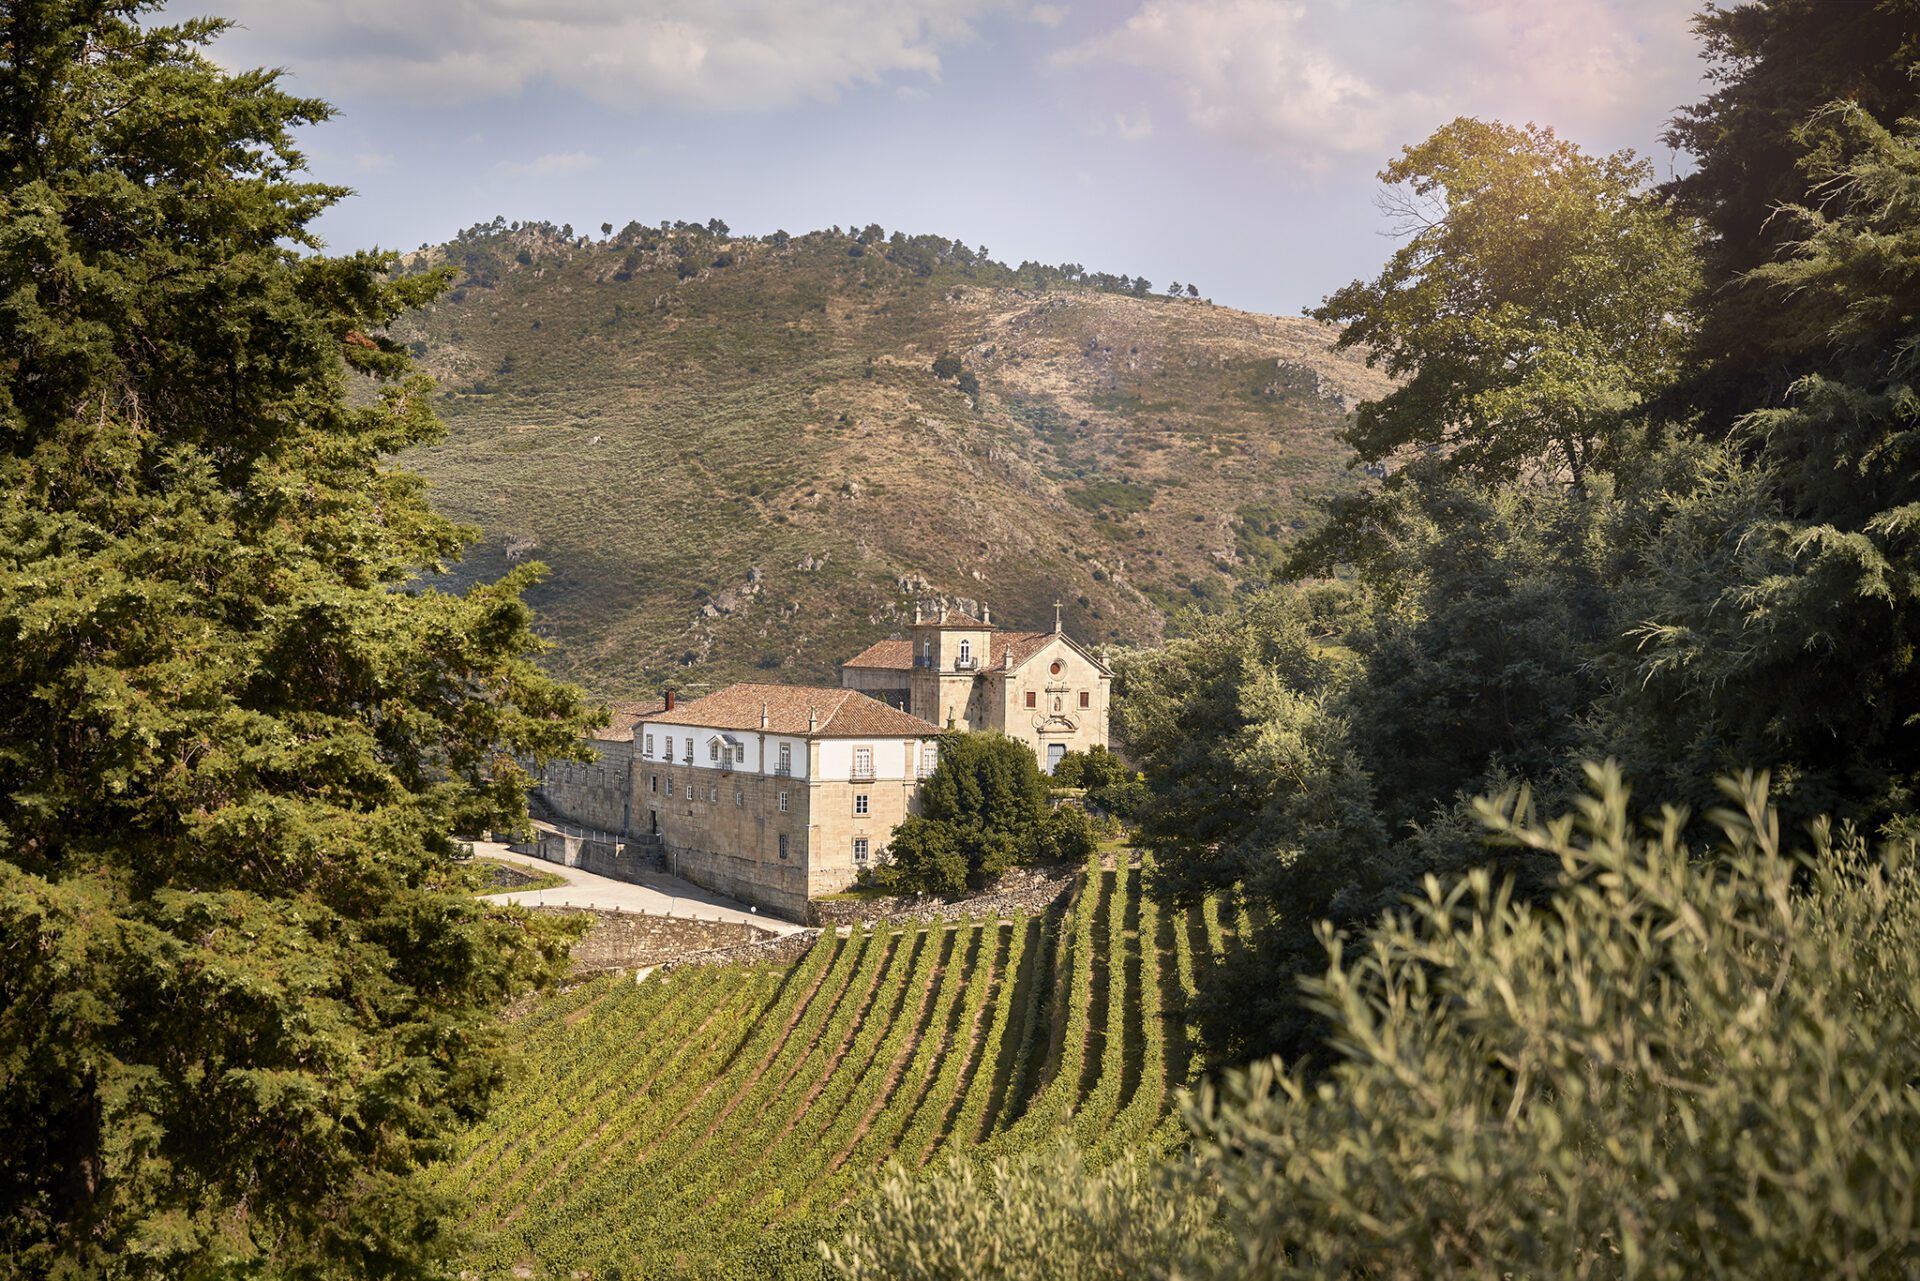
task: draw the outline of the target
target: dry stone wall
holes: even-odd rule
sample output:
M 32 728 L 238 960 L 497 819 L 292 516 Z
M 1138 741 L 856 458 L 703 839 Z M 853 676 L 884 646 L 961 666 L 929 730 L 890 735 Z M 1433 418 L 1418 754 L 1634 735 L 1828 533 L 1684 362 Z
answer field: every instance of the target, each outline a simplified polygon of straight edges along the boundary
M 572 959 L 575 972 L 660 966 L 695 956 L 739 952 L 783 940 L 776 932 L 748 923 L 629 912 L 561 907 L 533 907 L 533 911 L 589 915 L 594 921 L 588 932 L 573 948 Z
M 956 899 L 924 897 L 892 897 L 816 900 L 809 904 L 809 923 L 825 928 L 871 924 L 899 924 L 1003 915 L 1010 916 L 1039 914 L 1061 900 L 1074 883 L 1075 873 L 1069 870 L 1011 868 L 986 892 Z

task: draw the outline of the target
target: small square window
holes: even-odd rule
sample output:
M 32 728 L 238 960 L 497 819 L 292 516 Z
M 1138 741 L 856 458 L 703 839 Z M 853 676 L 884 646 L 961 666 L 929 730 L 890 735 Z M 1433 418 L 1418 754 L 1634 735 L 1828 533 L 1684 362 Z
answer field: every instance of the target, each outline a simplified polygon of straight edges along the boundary
M 1085 709 L 1090 708 L 1090 691 L 1079 691 L 1079 704 L 1080 708 Z
M 1037 707 L 1037 695 L 1036 691 L 1028 690 L 1025 695 L 1025 706 L 1029 709 L 1033 709 Z
M 854 814 L 863 816 L 869 813 L 869 795 L 863 793 L 854 795 Z
M 788 812 L 788 791 L 782 790 L 777 793 L 777 807 L 778 811 L 783 813 Z

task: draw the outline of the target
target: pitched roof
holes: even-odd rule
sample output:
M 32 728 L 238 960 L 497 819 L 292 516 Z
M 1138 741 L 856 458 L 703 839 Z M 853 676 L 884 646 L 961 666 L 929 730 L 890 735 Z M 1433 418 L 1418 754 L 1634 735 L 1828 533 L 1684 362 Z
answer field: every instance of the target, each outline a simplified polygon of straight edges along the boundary
M 1043 648 L 1057 634 L 1052 632 L 1000 632 L 993 635 L 989 667 L 1019 666 Z M 1006 660 L 1011 653 L 1011 664 Z
M 916 622 L 914 626 L 922 628 L 984 630 L 993 630 L 992 625 L 984 622 L 960 610 L 941 610 L 933 617 Z
M 644 718 L 652 725 L 680 725 L 742 731 L 760 731 L 764 707 L 768 732 L 801 737 L 933 737 L 940 732 L 937 726 L 856 691 L 833 688 L 741 683 Z
M 641 721 L 664 709 L 664 702 L 659 699 L 647 700 L 627 700 L 610 702 L 611 719 L 607 726 L 591 731 L 590 737 L 597 741 L 631 741 L 635 726 Z
M 913 644 L 910 640 L 890 639 L 877 642 L 840 665 L 846 667 L 898 670 L 912 669 L 913 663 Z

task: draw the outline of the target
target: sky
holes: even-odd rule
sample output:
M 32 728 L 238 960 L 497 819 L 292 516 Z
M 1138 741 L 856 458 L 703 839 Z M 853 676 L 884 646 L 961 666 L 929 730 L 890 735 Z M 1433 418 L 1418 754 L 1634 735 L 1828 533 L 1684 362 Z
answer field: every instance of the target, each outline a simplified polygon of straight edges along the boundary
M 1592 152 L 1634 148 L 1664 177 L 1687 164 L 1659 141 L 1665 119 L 1704 94 L 1688 0 L 702 0 L 169 0 L 168 18 L 217 14 L 240 23 L 214 46 L 225 65 L 284 67 L 289 90 L 329 100 L 337 115 L 300 136 L 313 175 L 356 190 L 317 225 L 329 249 L 414 248 L 495 216 L 569 224 L 596 235 L 602 222 L 720 219 L 745 234 L 869 225 L 961 239 L 1013 264 L 1028 259 L 1192 284 L 1217 303 L 1293 315 L 1352 279 L 1373 275 L 1393 247 L 1376 174 L 1400 149 L 1461 114 L 1548 125 Z

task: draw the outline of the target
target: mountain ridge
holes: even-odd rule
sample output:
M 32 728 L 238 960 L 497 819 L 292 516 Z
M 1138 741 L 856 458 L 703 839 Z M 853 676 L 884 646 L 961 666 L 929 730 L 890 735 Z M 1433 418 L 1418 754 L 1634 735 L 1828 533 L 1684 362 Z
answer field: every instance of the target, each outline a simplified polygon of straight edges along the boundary
M 1267 566 L 1315 498 L 1350 483 L 1337 433 L 1349 405 L 1387 385 L 1317 322 L 1219 308 L 1196 298 L 1144 296 L 1146 281 L 1028 263 L 1011 269 L 944 238 L 834 232 L 746 239 L 691 225 L 629 228 L 600 240 L 490 223 L 408 257 L 405 269 L 456 268 L 446 297 L 393 327 L 440 383 L 447 441 L 405 460 L 429 478 L 441 509 L 483 531 L 453 582 L 493 576 L 524 557 L 544 559 L 551 576 L 530 594 L 554 643 L 547 664 L 608 698 L 690 678 L 712 684 L 777 670 L 787 678 L 832 681 L 834 664 L 906 623 L 916 598 L 993 609 L 1005 626 L 1050 626 L 1057 596 L 1070 631 L 1090 642 L 1152 642 L 1181 602 L 1216 606 Z

